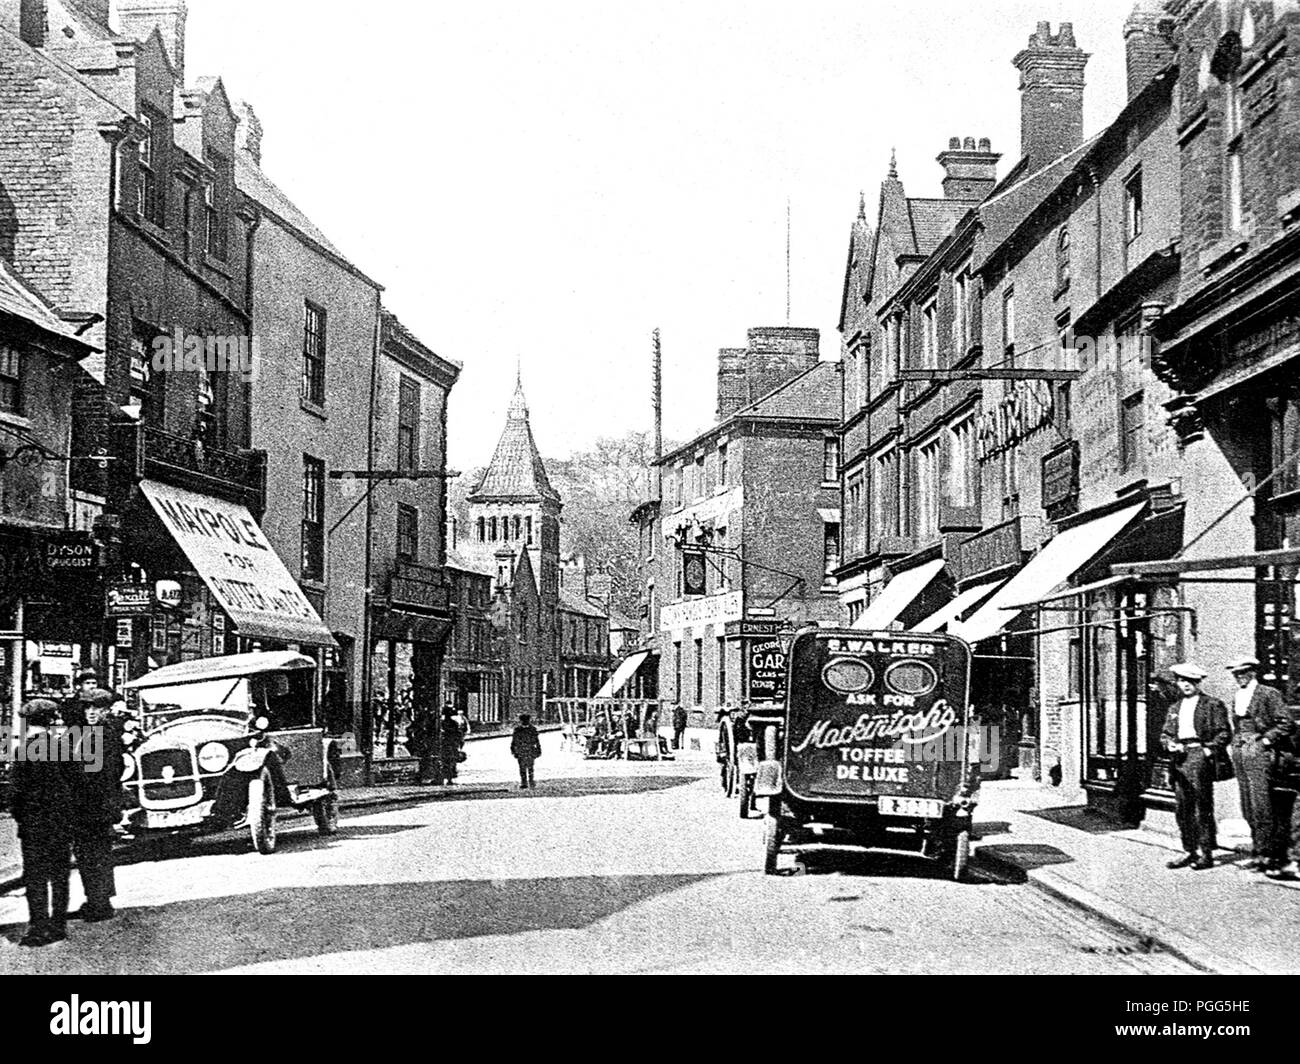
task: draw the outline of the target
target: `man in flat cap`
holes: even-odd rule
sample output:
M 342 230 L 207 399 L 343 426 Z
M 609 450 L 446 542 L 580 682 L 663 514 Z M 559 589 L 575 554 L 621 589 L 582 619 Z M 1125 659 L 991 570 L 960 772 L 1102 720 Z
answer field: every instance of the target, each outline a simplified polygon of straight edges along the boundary
M 54 757 L 48 735 L 58 719 L 58 704 L 45 699 L 32 699 L 19 711 L 24 720 L 26 751 L 34 756 L 17 759 L 13 767 L 13 794 L 11 811 L 17 824 L 30 926 L 19 944 L 25 947 L 42 947 L 65 939 L 71 863 L 70 798 L 67 767 Z M 43 756 L 35 756 L 39 748 Z
M 1228 713 L 1223 702 L 1200 691 L 1201 684 L 1207 673 L 1190 662 L 1171 667 L 1181 696 L 1168 710 L 1162 732 L 1162 742 L 1171 759 L 1171 773 L 1176 799 L 1176 813 L 1185 855 L 1169 863 L 1168 867 L 1201 870 L 1213 867 L 1213 852 L 1217 845 L 1213 784 L 1216 779 L 1231 778 L 1231 764 L 1227 752 L 1230 736 Z
M 1279 740 L 1290 736 L 1295 724 L 1279 690 L 1258 682 L 1259 661 L 1252 657 L 1242 657 L 1227 665 L 1237 684 L 1231 719 L 1233 729 L 1232 756 L 1240 790 L 1242 812 L 1252 831 L 1252 857 L 1244 866 L 1259 872 L 1285 865 L 1289 830 L 1289 814 L 1283 833 L 1281 854 L 1276 853 L 1278 840 L 1275 836 L 1271 779 L 1274 759 L 1273 750 Z
M 121 722 L 113 709 L 118 700 L 112 692 L 97 688 L 82 693 L 78 703 L 82 716 L 75 722 L 83 729 L 79 762 L 71 765 L 72 833 L 73 849 L 86 900 L 76 916 L 90 922 L 110 919 L 115 914 L 111 900 L 116 893 L 113 857 L 114 828 L 121 817 L 121 776 L 124 751 Z M 93 736 L 88 729 L 97 729 Z

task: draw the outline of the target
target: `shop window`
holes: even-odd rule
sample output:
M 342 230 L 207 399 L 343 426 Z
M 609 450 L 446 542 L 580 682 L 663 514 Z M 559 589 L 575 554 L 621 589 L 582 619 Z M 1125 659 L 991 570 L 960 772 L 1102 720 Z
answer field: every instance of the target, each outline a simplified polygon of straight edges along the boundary
M 410 561 L 417 561 L 419 554 L 418 544 L 419 540 L 419 512 L 417 508 L 399 503 L 397 510 L 397 535 L 396 552 L 398 557 Z
M 399 383 L 397 454 L 397 469 L 404 471 L 417 469 L 419 462 L 419 423 L 421 403 L 421 390 L 419 382 L 403 374 Z
M 303 507 L 301 549 L 301 570 L 303 579 L 322 580 L 324 575 L 324 499 L 325 461 L 303 454 Z
M 6 345 L 0 345 L 0 412 L 15 414 L 22 414 L 22 355 L 17 349 Z
M 301 398 L 318 406 L 324 406 L 326 394 L 325 384 L 326 376 L 326 337 L 327 315 L 325 309 L 307 300 L 304 307 L 303 359 L 301 387 Z

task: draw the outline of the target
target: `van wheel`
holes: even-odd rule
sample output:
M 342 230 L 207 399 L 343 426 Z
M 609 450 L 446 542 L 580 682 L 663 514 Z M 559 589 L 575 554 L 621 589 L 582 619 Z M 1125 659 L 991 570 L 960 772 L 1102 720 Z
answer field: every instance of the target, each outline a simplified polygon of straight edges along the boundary
M 312 807 L 313 815 L 319 834 L 323 836 L 330 836 L 337 833 L 339 825 L 338 800 L 336 789 L 336 777 L 332 768 L 327 772 L 326 786 L 330 789 L 331 793 L 315 802 Z
M 969 829 L 960 831 L 956 834 L 953 845 L 953 880 L 959 882 L 964 879 L 969 862 L 971 838 Z
M 258 854 L 269 855 L 275 852 L 277 840 L 276 827 L 276 816 L 277 810 L 273 779 L 268 768 L 263 768 L 258 777 L 250 781 L 248 789 L 248 809 L 247 818 L 253 843 Z
M 764 819 L 765 828 L 764 841 L 765 850 L 764 871 L 766 875 L 776 875 L 780 849 L 786 833 L 784 825 L 780 817 L 769 813 Z

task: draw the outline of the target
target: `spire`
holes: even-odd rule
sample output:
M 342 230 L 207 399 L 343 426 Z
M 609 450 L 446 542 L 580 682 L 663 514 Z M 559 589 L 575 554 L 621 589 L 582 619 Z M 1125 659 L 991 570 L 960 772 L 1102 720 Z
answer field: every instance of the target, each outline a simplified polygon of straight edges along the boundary
M 858 219 L 862 221 L 866 221 L 865 208 L 865 192 L 860 190 L 860 198 L 858 215 Z
M 517 364 L 516 388 L 508 409 L 508 419 L 527 421 L 529 416 L 529 412 L 522 385 L 521 369 Z
M 891 146 L 891 154 L 887 178 L 896 180 L 898 176 L 896 164 L 896 149 Z
M 516 388 L 508 409 L 506 423 L 491 462 L 480 483 L 471 495 L 470 499 L 545 499 L 558 502 L 560 498 L 549 480 L 529 425 L 529 412 L 522 385 L 521 373 L 517 371 Z

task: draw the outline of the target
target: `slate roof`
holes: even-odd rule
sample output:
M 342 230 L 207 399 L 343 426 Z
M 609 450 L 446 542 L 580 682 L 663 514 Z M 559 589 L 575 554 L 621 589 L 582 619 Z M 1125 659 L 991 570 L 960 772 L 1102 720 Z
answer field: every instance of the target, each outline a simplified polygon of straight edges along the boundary
M 605 620 L 608 616 L 605 611 L 595 604 L 576 594 L 561 587 L 559 591 L 558 605 L 560 609 L 569 612 Z
M 838 378 L 840 363 L 823 361 L 734 413 L 733 417 L 766 417 L 839 420 L 841 416 L 841 386 Z
M 495 579 L 496 575 L 495 567 L 489 562 L 465 556 L 454 550 L 448 550 L 446 554 L 446 564 L 447 568 L 489 577 Z
M 373 285 L 379 286 L 350 262 L 347 258 L 310 219 L 265 174 L 243 151 L 236 153 L 235 174 L 236 186 L 242 192 L 293 229 L 351 270 Z
M 498 498 L 543 498 L 559 502 L 560 496 L 550 482 L 530 428 L 528 409 L 521 382 L 517 382 L 516 390 L 508 410 L 506 424 L 492 459 L 479 484 L 471 494 L 469 499 Z
M 946 199 L 912 198 L 907 199 L 912 228 L 914 245 L 918 254 L 929 256 L 947 236 L 966 212 L 977 205 L 977 201 Z
M 90 354 L 95 348 L 78 337 L 70 326 L 59 318 L 21 279 L 4 259 L 0 259 L 0 314 L 15 317 L 35 326 L 60 342 L 59 346 L 66 352 L 79 358 Z

